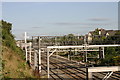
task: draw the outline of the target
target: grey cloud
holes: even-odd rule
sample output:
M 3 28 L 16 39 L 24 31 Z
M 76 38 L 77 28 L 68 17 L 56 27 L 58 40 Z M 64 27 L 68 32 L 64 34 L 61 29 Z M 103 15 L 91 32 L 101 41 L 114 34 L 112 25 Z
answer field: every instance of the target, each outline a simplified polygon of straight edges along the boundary
M 100 25 L 111 25 L 111 23 L 77 23 L 65 22 L 62 22 L 58 23 L 53 23 L 54 25 L 58 25 L 63 26 L 61 25 L 65 26 L 63 25 L 68 26 L 69 26 L 78 25 L 76 26 L 81 25 L 85 25 L 90 26 L 90 25 L 94 26 L 95 24 L 95 26 Z
M 59 23 L 55 23 L 53 24 L 60 25 L 79 25 L 81 23 L 75 23 L 65 22 L 61 22 Z
M 91 25 L 95 26 L 100 25 L 110 25 L 112 23 L 85 23 L 81 25 Z
M 111 19 L 107 18 L 97 17 L 99 18 L 92 18 L 87 20 L 94 21 L 109 21 Z
M 31 27 L 34 28 L 44 28 L 42 27 Z

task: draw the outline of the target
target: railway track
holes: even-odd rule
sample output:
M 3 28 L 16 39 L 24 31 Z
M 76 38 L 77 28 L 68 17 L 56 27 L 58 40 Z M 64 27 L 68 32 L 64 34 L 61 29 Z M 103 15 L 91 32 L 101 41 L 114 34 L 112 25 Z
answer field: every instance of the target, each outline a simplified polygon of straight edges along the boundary
M 59 57 L 61 56 L 53 55 L 50 57 L 50 78 L 55 80 L 58 79 L 56 80 L 60 79 L 58 80 L 70 79 L 81 80 L 85 80 L 86 78 L 86 69 L 85 65 L 81 64 L 78 65 L 75 61 L 71 61 L 65 58 Z M 45 75 L 47 76 L 47 55 L 46 53 L 42 53 L 42 70 L 43 70 Z M 104 72 L 104 73 L 99 72 L 97 73 L 93 73 L 93 80 L 100 80 L 108 73 Z M 116 80 L 120 80 L 120 72 L 114 72 L 110 78 L 111 79 Z
M 58 69 L 62 71 L 62 72 L 66 74 L 63 75 L 68 76 L 68 78 L 73 79 L 79 80 L 79 79 L 83 80 L 86 79 L 86 73 L 85 69 L 86 71 L 85 67 L 77 67 L 76 69 L 75 64 L 76 65 L 73 61 L 73 63 L 69 61 L 68 60 L 68 64 L 66 60 L 66 62 L 63 62 L 63 60 L 58 59 L 54 56 L 53 55 L 50 59 L 50 64 L 52 68 L 49 69 L 51 70 L 49 71 L 54 72 L 56 68 L 56 71 Z M 98 79 L 102 79 L 94 75 L 94 78 L 98 80 Z M 46 61 L 46 59 L 45 54 L 43 60 Z M 74 64 L 74 65 L 69 64 L 71 63 Z M 46 66 L 43 66 L 47 68 L 47 64 Z M 60 79 L 65 79 L 63 77 Z M 55 72 L 54 74 L 56 75 Z M 58 75 L 61 73 L 57 74 Z M 58 78 L 60 78 L 59 76 Z M 64 63 L 66 64 L 63 64 Z M 51 74 L 50 75 L 51 77 Z
M 69 69 L 70 71 L 73 71 L 71 74 L 76 74 L 78 76 L 79 75 L 81 77 L 81 76 L 84 76 L 85 77 L 79 78 L 79 79 L 86 79 L 86 67 L 85 66 L 83 67 L 82 63 L 81 65 L 79 65 L 80 67 L 75 67 L 75 66 L 78 66 L 76 64 L 72 63 L 73 65 L 70 65 L 69 63 L 66 62 L 66 64 L 63 64 L 59 66 L 66 66 L 66 69 Z M 53 60 L 54 61 L 56 60 L 57 62 L 61 62 L 61 60 L 59 59 L 58 60 L 56 58 L 51 57 L 52 59 L 55 59 L 55 60 Z M 97 79 L 98 80 L 98 79 L 102 79 L 96 76 L 96 75 L 93 75 L 94 76 L 94 79 Z M 81 67 L 82 66 L 82 67 Z M 75 72 L 74 71 L 75 71 Z M 82 75 L 81 75 L 82 74 Z
M 62 58 L 62 57 L 56 55 L 52 55 L 50 58 L 50 79 L 55 80 L 61 80 L 68 79 L 81 80 L 85 80 L 86 78 L 86 69 L 85 65 L 76 63 L 75 61 L 71 61 L 66 58 Z M 44 76 L 45 74 L 47 79 L 47 55 L 46 53 L 42 53 L 42 66 L 41 64 L 42 68 L 42 73 L 44 70 Z M 98 73 L 93 73 L 93 80 L 100 80 L 108 73 L 106 72 L 102 73 L 100 72 L 96 72 Z M 110 77 L 110 79 L 115 80 L 120 80 L 120 72 L 114 72 Z
M 50 71 L 54 70 L 53 71 L 57 70 L 62 72 L 63 74 L 64 72 L 64 76 L 67 76 L 64 78 L 68 78 L 77 79 L 77 80 L 81 78 L 82 80 L 83 78 L 82 77 L 74 73 L 70 70 L 67 69 L 67 67 L 63 69 L 62 69 L 64 65 L 58 64 L 54 64 L 53 61 L 56 63 L 59 61 L 52 59 L 50 62 L 50 63 L 51 66 Z M 47 64 L 45 67 L 47 68 Z M 43 59 L 46 60 L 46 58 Z M 59 73 L 58 76 L 60 73 L 59 71 Z M 45 64 L 44 63 L 44 65 L 45 65 Z M 56 72 L 56 74 L 57 74 L 57 73 Z
M 67 68 L 74 67 L 74 68 L 70 68 L 76 70 L 81 71 L 82 75 L 83 74 L 87 72 L 83 69 L 81 69 L 86 67 L 81 67 L 82 66 L 83 66 L 81 63 L 80 67 L 76 67 L 73 66 L 77 66 L 76 65 L 72 66 L 67 63 L 66 62 L 66 66 L 70 66 Z M 102 72 L 104 73 L 97 72 L 99 73 L 95 73 L 94 72 L 93 77 L 95 80 L 101 79 L 100 80 L 108 73 L 106 72 Z M 120 80 L 120 71 L 116 71 L 118 72 L 114 72 L 111 76 L 110 79 L 115 80 Z M 102 76 L 97 76 L 100 75 Z M 53 58 L 52 57 L 52 59 L 53 59 Z M 58 60 L 59 62 L 59 59 Z

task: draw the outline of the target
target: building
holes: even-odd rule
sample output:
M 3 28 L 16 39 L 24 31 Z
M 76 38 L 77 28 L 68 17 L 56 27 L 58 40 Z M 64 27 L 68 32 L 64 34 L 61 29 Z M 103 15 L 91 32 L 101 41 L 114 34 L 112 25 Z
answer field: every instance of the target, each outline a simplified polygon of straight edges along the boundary
M 106 37 L 115 35 L 116 32 L 120 31 L 120 30 L 107 30 L 100 28 L 95 29 L 94 31 L 90 31 L 87 35 L 87 39 L 88 43 L 92 42 L 93 38 L 94 37 L 98 36 L 102 36 Z
M 30 46 L 30 43 L 24 43 L 24 40 L 17 40 L 16 43 L 16 45 L 22 49 L 23 50 L 25 50 L 25 46 L 26 47 Z

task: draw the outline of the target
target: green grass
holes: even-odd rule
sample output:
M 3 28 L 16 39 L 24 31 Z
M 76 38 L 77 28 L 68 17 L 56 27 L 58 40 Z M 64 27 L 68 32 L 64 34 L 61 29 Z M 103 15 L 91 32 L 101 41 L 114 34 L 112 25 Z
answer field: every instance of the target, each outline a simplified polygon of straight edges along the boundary
M 28 77 L 35 78 L 35 76 L 33 76 L 33 72 L 32 69 L 30 69 L 28 65 L 26 63 L 20 56 L 21 55 L 16 54 L 15 52 L 10 49 L 6 47 L 4 47 L 3 50 L 2 57 L 2 61 L 4 65 L 3 66 L 3 74 L 5 78 L 24 78 Z M 7 55 L 11 55 L 11 59 L 10 56 Z

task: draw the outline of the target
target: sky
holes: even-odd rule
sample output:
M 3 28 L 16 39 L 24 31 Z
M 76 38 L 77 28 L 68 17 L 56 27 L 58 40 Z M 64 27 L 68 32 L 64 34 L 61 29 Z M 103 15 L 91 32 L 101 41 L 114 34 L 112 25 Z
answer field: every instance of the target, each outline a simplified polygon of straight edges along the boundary
M 116 2 L 3 2 L 2 5 L 2 19 L 8 22 L 12 23 L 13 27 L 12 32 L 16 37 L 16 39 L 23 39 L 24 32 L 27 32 L 29 36 L 38 35 L 54 35 L 52 36 L 61 35 L 66 35 L 71 33 L 77 35 L 84 35 L 91 31 L 95 30 L 97 28 L 111 29 L 115 30 L 118 29 L 118 3 Z

